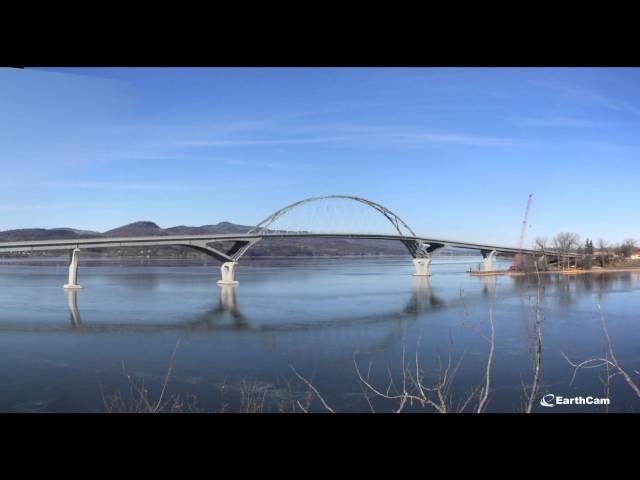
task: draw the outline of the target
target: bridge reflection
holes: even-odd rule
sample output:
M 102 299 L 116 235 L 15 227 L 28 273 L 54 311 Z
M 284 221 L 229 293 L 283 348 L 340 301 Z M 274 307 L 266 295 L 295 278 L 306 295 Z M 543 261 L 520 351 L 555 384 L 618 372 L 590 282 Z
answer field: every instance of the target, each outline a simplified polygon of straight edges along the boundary
M 83 323 L 78 303 L 78 295 L 83 295 L 79 290 L 65 290 L 69 316 L 69 327 L 48 324 L 38 326 L 18 324 L 9 325 L 0 323 L 0 331 L 19 331 L 23 329 L 42 331 L 59 331 L 63 329 L 91 332 L 116 332 L 120 330 L 130 332 L 162 331 L 217 331 L 240 330 L 258 332 L 275 332 L 309 330 L 318 330 L 340 327 L 363 326 L 396 320 L 415 319 L 422 315 L 445 309 L 454 308 L 476 302 L 484 304 L 495 297 L 497 289 L 497 277 L 477 277 L 482 284 L 479 296 L 462 296 L 446 299 L 432 287 L 430 277 L 414 277 L 414 289 L 405 305 L 396 310 L 369 313 L 341 318 L 299 320 L 295 324 L 287 323 L 265 324 L 243 312 L 236 296 L 236 289 L 231 286 L 218 287 L 219 295 L 217 304 L 209 310 L 185 320 L 173 323 L 127 322 L 106 323 L 102 322 Z M 618 272 L 576 276 L 542 275 L 538 278 L 531 276 L 510 276 L 508 290 L 517 296 L 531 295 L 539 286 L 545 302 L 552 302 L 564 308 L 575 304 L 580 298 L 596 294 L 599 302 L 609 293 L 632 288 L 634 278 L 640 280 L 640 274 L 631 272 Z
M 83 295 L 77 290 L 65 290 L 70 316 L 70 325 L 72 329 L 86 331 L 116 331 L 120 329 L 129 331 L 168 330 L 202 331 L 231 330 L 277 331 L 308 329 L 319 329 L 334 326 L 347 326 L 357 324 L 367 324 L 387 321 L 394 319 L 412 318 L 428 312 L 446 307 L 448 303 L 433 291 L 430 277 L 414 277 L 414 290 L 404 307 L 399 310 L 382 312 L 350 317 L 346 319 L 311 320 L 305 323 L 298 322 L 294 325 L 280 324 L 261 324 L 254 322 L 241 310 L 236 297 L 236 289 L 232 286 L 220 286 L 218 303 L 208 311 L 197 315 L 186 321 L 168 324 L 163 324 L 143 322 L 137 323 L 119 323 L 107 324 L 101 323 L 83 324 L 78 304 L 78 295 Z
M 219 302 L 215 307 L 205 313 L 195 317 L 185 325 L 188 329 L 205 330 L 213 330 L 223 328 L 230 328 L 227 321 L 230 319 L 232 328 L 241 329 L 247 329 L 254 328 L 246 315 L 239 308 L 236 297 L 236 289 L 232 286 L 228 285 L 224 285 L 219 287 Z
M 70 318 L 72 327 L 76 329 L 82 329 L 82 323 L 80 315 L 78 308 L 78 302 L 77 300 L 78 290 L 74 289 L 69 290 L 65 290 L 68 305 L 70 312 Z

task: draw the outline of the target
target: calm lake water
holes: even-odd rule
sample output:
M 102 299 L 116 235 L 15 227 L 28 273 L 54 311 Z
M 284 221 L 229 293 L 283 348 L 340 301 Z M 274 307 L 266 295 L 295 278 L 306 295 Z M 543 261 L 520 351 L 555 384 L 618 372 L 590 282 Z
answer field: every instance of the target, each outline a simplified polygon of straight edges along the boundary
M 101 412 L 117 393 L 126 399 L 130 391 L 128 375 L 137 382 L 143 381 L 151 397 L 156 399 L 175 350 L 167 394 L 193 395 L 199 408 L 209 411 L 239 411 L 248 391 L 265 393 L 264 411 L 274 411 L 294 398 L 303 403 L 308 389 L 295 375 L 292 368 L 311 381 L 331 407 L 342 412 L 369 412 L 353 359 L 373 385 L 386 392 L 390 374 L 401 389 L 403 358 L 415 372 L 415 359 L 426 373 L 425 384 L 433 383 L 450 358 L 453 366 L 461 361 L 449 392 L 452 406 L 460 403 L 472 389 L 482 386 L 489 352 L 492 316 L 496 333 L 487 412 L 521 412 L 524 401 L 523 389 L 532 385 L 536 340 L 534 322 L 538 288 L 535 277 L 471 277 L 466 270 L 477 265 L 482 258 L 438 258 L 432 266 L 432 278 L 416 278 L 410 258 L 323 258 L 243 260 L 237 270 L 238 288 L 218 288 L 219 264 L 104 260 L 82 257 L 78 279 L 85 289 L 68 293 L 62 288 L 67 276 L 67 259 L 0 260 L 0 412 Z M 540 294 L 542 352 L 540 386 L 534 402 L 536 412 L 603 412 L 604 406 L 586 405 L 543 407 L 538 403 L 543 395 L 610 397 L 610 412 L 640 411 L 640 400 L 619 374 L 613 378 L 608 396 L 601 380 L 606 374 L 604 367 L 579 371 L 571 384 L 574 370 L 561 353 L 576 363 L 604 354 L 607 346 L 598 306 L 605 317 L 617 359 L 636 382 L 640 384 L 640 272 L 573 276 L 541 275 Z M 390 412 L 398 402 L 368 396 L 375 411 Z M 309 407 L 313 411 L 324 411 L 316 398 Z M 407 411 L 434 411 L 414 404 Z

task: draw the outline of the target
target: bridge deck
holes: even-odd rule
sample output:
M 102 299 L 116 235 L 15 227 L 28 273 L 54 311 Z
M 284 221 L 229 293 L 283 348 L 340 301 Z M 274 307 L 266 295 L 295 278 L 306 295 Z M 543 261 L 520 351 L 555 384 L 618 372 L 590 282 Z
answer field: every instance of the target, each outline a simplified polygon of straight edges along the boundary
M 139 246 L 178 245 L 186 246 L 191 245 L 197 246 L 205 242 L 248 241 L 253 239 L 276 238 L 326 238 L 371 239 L 407 241 L 420 241 L 436 247 L 452 247 L 475 250 L 483 250 L 506 254 L 540 254 L 540 250 L 522 249 L 513 247 L 429 238 L 420 236 L 407 236 L 387 234 L 314 233 L 302 233 L 263 233 L 241 234 L 191 235 L 164 236 L 128 237 L 102 237 L 78 239 L 0 242 L 0 252 L 40 251 L 67 250 L 77 248 L 105 248 Z M 557 256 L 561 254 L 554 251 L 546 251 L 547 255 Z M 583 255 L 571 253 L 571 257 Z

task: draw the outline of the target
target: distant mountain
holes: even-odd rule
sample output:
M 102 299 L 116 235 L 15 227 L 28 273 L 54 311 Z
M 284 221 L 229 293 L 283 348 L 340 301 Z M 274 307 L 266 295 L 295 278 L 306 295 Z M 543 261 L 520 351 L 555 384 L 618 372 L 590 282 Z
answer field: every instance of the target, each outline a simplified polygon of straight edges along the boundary
M 140 221 L 132 223 L 104 232 L 105 236 L 115 237 L 156 236 L 167 235 L 166 231 L 153 222 L 147 221 Z
M 184 235 L 227 234 L 246 233 L 252 226 L 239 225 L 224 221 L 217 224 L 194 227 L 188 226 L 178 226 L 163 228 L 151 221 L 139 221 L 103 232 L 98 232 L 69 228 L 37 229 L 39 228 L 0 231 L 0 242 L 15 241 L 68 239 L 100 237 L 122 237 Z M 365 255 L 407 255 L 407 250 L 399 241 L 381 240 L 327 238 L 299 238 L 275 239 L 265 238 L 256 244 L 247 252 L 247 256 L 260 257 L 264 256 Z M 151 247 L 122 247 L 106 249 L 91 249 L 92 252 L 104 255 L 177 257 L 188 257 L 196 258 L 204 255 L 194 250 L 178 246 L 155 246 Z M 453 250 L 448 251 L 442 250 L 442 254 L 462 254 Z
M 57 228 L 51 230 L 63 230 L 71 232 L 76 234 L 82 237 L 82 238 L 89 237 L 101 236 L 103 235 L 99 232 L 87 230 L 81 230 L 69 228 Z
M 254 227 L 238 225 L 224 221 L 226 222 L 221 222 L 215 225 L 207 225 L 198 227 L 178 226 L 165 229 L 165 232 L 170 235 L 187 235 L 210 234 L 245 233 Z

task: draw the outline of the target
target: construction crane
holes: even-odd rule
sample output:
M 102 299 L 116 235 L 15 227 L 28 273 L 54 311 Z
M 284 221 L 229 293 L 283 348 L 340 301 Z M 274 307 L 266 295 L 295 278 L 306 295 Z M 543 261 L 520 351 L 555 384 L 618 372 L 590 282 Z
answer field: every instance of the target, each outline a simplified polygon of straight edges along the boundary
M 532 201 L 532 194 L 529 194 L 527 205 L 524 217 L 520 236 L 519 243 L 519 248 L 522 249 L 524 245 L 524 241 L 526 233 L 527 228 L 528 218 Z
M 519 249 L 522 249 L 524 246 L 524 242 L 527 230 L 528 218 L 532 201 L 532 194 L 529 194 L 528 199 L 527 205 L 523 221 L 519 241 Z M 522 254 L 518 254 L 514 257 L 513 266 L 517 269 L 521 269 L 524 262 L 524 258 Z

